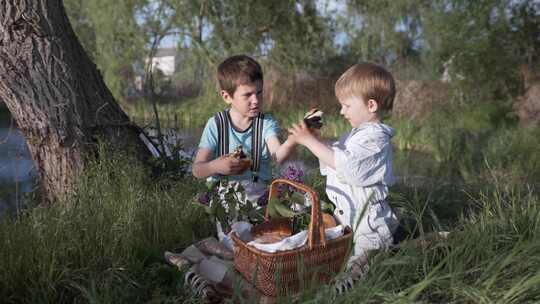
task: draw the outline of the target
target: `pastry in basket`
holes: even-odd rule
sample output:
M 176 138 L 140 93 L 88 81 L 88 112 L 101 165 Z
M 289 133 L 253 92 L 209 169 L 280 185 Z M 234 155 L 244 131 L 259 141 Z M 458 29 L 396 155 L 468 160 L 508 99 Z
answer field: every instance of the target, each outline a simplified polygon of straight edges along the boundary
M 337 226 L 337 223 L 333 215 L 326 213 L 322 213 L 322 222 L 323 226 L 325 229 L 332 228 Z
M 246 157 L 248 156 L 244 153 L 242 144 L 241 146 L 240 144 L 233 152 L 228 155 L 230 157 L 232 157 L 240 160 L 242 165 L 242 171 L 244 171 L 248 169 L 251 165 L 251 160 Z
M 290 219 L 284 218 L 274 218 L 260 224 L 253 228 L 252 232 L 255 242 L 263 244 L 275 243 L 280 241 L 287 237 L 292 236 L 292 230 L 291 223 Z
M 303 119 L 306 124 L 309 128 L 316 129 L 320 129 L 322 126 L 322 114 L 324 113 L 316 108 L 313 108 L 305 114 L 304 119 Z
M 280 233 L 277 231 L 273 232 L 270 232 L 264 233 L 256 237 L 254 240 L 256 243 L 265 244 L 275 243 L 279 242 L 289 236 Z

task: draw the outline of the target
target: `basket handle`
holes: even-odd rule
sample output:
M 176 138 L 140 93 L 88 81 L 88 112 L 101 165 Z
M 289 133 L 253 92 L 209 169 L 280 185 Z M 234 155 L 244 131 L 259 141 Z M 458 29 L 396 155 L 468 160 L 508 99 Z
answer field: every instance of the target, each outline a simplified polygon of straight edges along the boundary
M 308 229 L 308 244 L 310 249 L 312 249 L 316 246 L 320 244 L 326 247 L 326 243 L 324 227 L 322 224 L 322 218 L 320 202 L 317 193 L 311 188 L 305 185 L 291 180 L 285 179 L 276 179 L 270 184 L 269 196 L 268 201 L 277 196 L 278 185 L 283 184 L 289 185 L 306 193 L 311 197 L 312 204 L 311 211 L 311 218 Z M 266 209 L 265 218 L 267 219 L 269 218 L 268 209 Z

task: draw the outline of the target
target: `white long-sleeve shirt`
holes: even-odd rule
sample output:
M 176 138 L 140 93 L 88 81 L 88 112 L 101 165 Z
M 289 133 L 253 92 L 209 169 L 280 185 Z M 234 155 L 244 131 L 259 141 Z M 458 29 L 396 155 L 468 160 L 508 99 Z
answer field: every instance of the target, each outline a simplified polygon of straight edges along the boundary
M 326 191 L 328 197 L 336 207 L 334 213 L 336 218 L 344 225 L 348 225 L 354 230 L 354 256 L 363 254 L 366 250 L 386 247 L 392 243 L 392 234 L 398 224 L 397 218 L 387 203 L 388 187 L 394 184 L 395 180 L 393 173 L 392 162 L 393 156 L 391 140 L 395 133 L 391 127 L 381 123 L 364 123 L 343 136 L 336 142 L 331 145 L 335 158 L 335 170 L 321 162 L 321 174 L 327 176 Z

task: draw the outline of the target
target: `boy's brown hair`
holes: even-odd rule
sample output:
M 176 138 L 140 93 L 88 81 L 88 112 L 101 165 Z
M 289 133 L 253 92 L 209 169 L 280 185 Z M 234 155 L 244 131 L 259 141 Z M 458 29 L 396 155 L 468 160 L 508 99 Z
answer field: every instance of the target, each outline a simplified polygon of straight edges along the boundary
M 226 58 L 218 67 L 217 74 L 219 85 L 221 90 L 225 90 L 228 94 L 233 95 L 236 89 L 240 85 L 252 84 L 258 81 L 263 81 L 263 76 L 262 69 L 259 63 L 251 57 L 244 55 L 236 55 Z
M 392 110 L 394 97 L 396 92 L 394 79 L 390 72 L 381 66 L 371 63 L 358 63 L 350 68 L 343 74 L 340 77 L 336 83 L 335 88 L 336 96 L 340 99 L 344 99 L 352 97 L 361 97 L 366 103 L 370 98 L 377 102 L 379 113 L 384 114 Z

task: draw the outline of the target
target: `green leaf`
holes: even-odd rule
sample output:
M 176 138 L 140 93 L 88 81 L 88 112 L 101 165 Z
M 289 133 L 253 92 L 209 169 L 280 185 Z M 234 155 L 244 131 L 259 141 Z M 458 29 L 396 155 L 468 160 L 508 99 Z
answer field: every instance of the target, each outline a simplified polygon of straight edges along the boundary
M 207 181 L 205 185 L 206 185 L 207 189 L 210 190 L 214 189 L 218 182 L 216 181 Z
M 294 192 L 290 195 L 289 199 L 292 205 L 294 203 L 301 205 L 305 205 L 305 202 L 304 195 L 303 195 L 298 192 Z
M 268 216 L 271 217 L 277 217 L 278 215 L 278 213 L 276 209 L 275 208 L 276 204 L 279 203 L 278 199 L 276 198 L 271 198 L 268 203 L 266 209 L 267 207 Z
M 296 213 L 287 206 L 282 203 L 278 201 L 274 204 L 274 207 L 278 214 L 284 217 L 291 218 L 297 215 L 297 213 Z
M 320 202 L 321 206 L 321 210 L 324 212 L 328 213 L 333 214 L 335 208 L 333 204 L 329 203 L 326 202 L 321 200 Z
M 247 212 L 249 219 L 251 222 L 261 222 L 264 218 L 264 209 L 252 209 L 250 210 Z
M 214 207 L 215 215 L 216 219 L 221 222 L 224 223 L 228 222 L 227 221 L 227 216 L 224 207 L 219 203 L 214 204 L 215 208 Z

